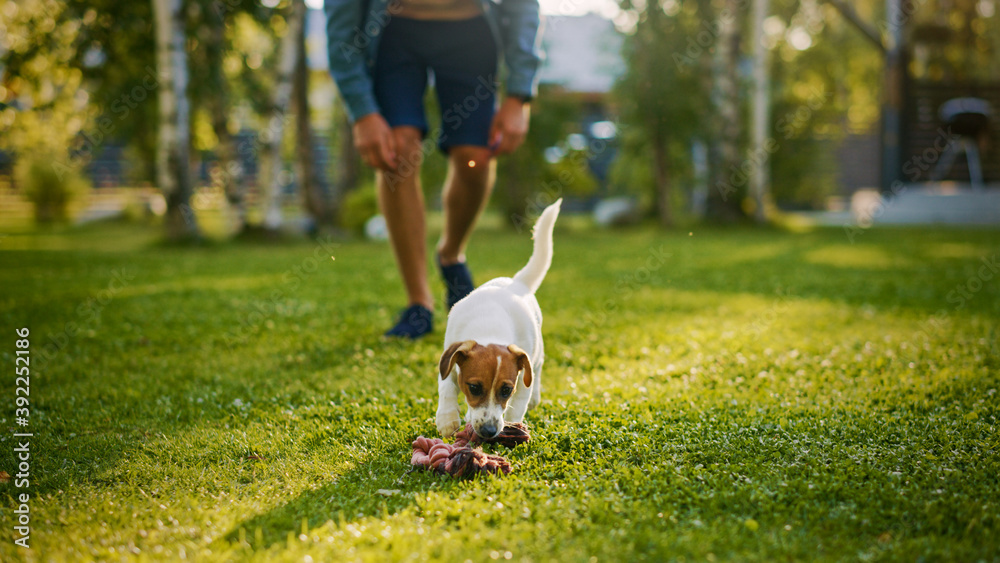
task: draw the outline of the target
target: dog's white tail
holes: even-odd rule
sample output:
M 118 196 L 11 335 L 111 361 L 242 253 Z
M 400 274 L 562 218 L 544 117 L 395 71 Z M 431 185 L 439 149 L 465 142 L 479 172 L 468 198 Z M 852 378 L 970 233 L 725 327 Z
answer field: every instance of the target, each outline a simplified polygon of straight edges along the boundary
M 562 199 L 560 198 L 544 210 L 534 226 L 533 235 L 534 243 L 533 252 L 528 262 L 514 277 L 514 281 L 520 282 L 528 288 L 530 294 L 534 294 L 540 286 L 550 266 L 553 252 L 553 229 L 560 210 Z

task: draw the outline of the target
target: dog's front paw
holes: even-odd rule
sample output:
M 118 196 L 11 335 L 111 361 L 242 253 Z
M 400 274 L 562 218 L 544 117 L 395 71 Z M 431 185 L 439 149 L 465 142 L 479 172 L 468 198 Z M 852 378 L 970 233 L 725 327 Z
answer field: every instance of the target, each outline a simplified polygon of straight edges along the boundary
M 436 420 L 437 429 L 442 436 L 443 437 L 449 437 L 455 434 L 461 427 L 461 422 L 459 414 L 457 410 L 454 410 L 446 412 L 438 412 Z

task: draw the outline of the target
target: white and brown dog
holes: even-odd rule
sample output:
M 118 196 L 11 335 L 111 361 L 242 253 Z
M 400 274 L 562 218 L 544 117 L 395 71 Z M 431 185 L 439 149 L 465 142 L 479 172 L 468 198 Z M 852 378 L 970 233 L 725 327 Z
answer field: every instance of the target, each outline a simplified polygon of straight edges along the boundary
M 458 407 L 458 391 L 465 395 L 468 405 L 466 419 L 481 438 L 492 438 L 503 430 L 505 422 L 522 422 L 525 414 L 540 402 L 540 380 L 544 354 L 541 330 L 542 314 L 534 294 L 541 284 L 551 264 L 553 228 L 562 203 L 560 198 L 543 211 L 534 228 L 534 248 L 528 263 L 512 278 L 496 278 L 476 289 L 454 306 L 449 314 L 444 344 L 445 350 L 440 360 L 439 402 L 436 417 L 437 428 L 443 437 L 451 436 L 462 427 Z

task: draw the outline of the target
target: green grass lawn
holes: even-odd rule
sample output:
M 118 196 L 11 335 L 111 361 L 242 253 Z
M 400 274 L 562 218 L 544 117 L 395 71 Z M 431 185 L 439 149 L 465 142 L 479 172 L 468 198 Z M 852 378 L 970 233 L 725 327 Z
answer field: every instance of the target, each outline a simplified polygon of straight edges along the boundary
M 381 340 L 404 299 L 386 244 L 297 242 L 268 245 L 217 244 L 189 250 L 159 246 L 150 230 L 124 224 L 95 225 L 55 235 L 13 234 L 0 240 L 0 317 L 3 329 L 0 469 L 15 474 L 14 355 L 17 327 L 31 330 L 30 552 L 14 546 L 16 480 L 0 484 L 0 560 L 464 561 L 975 560 L 997 561 L 1000 553 L 1000 342 L 1000 275 L 982 267 L 1000 255 L 997 231 L 886 229 L 864 232 L 851 243 L 841 228 L 794 234 L 773 230 L 595 231 L 569 219 L 556 230 L 554 264 L 538 295 L 545 317 L 546 359 L 541 407 L 527 416 L 534 440 L 507 453 L 514 474 L 461 481 L 409 469 L 411 439 L 435 434 L 436 366 L 445 327 L 440 307 L 434 335 L 417 343 Z M 475 235 L 469 261 L 479 281 L 514 273 L 531 253 L 528 235 L 486 228 Z

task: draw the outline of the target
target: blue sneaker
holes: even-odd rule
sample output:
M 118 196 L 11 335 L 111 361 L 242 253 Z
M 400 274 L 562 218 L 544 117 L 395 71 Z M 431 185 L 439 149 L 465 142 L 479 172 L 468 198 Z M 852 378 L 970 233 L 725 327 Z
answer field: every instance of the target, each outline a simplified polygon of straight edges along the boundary
M 453 306 L 459 301 L 465 297 L 475 289 L 471 274 L 466 264 L 462 262 L 446 266 L 441 264 L 439 255 L 437 261 L 443 280 L 447 288 L 446 301 L 449 312 Z
M 403 337 L 415 340 L 433 331 L 433 312 L 421 305 L 417 304 L 409 307 L 400 314 L 399 319 L 394 327 L 384 334 L 388 337 Z

